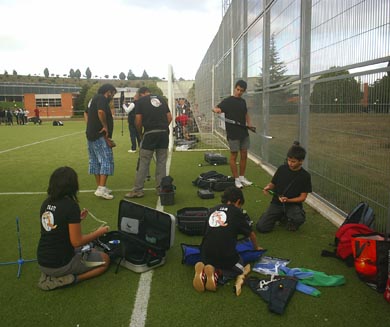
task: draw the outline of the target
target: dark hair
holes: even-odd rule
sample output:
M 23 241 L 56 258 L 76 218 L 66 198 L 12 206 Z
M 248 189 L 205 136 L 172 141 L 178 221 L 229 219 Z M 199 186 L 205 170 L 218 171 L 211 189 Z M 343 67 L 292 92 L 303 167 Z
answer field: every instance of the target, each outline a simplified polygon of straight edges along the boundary
M 294 158 L 301 161 L 302 160 L 304 160 L 306 155 L 306 150 L 302 147 L 301 147 L 299 142 L 298 141 L 294 141 L 292 146 L 290 148 L 287 153 L 287 157 L 290 158 Z
M 243 80 L 238 80 L 235 85 L 235 87 L 239 86 L 243 89 L 246 90 L 247 88 L 247 83 Z
M 147 92 L 150 93 L 150 89 L 147 87 L 142 87 L 140 88 L 139 88 L 137 92 L 139 95 L 143 94 Z
M 77 201 L 78 201 L 77 197 L 77 193 L 79 189 L 78 178 L 77 174 L 74 169 L 66 166 L 58 168 L 54 171 L 50 177 L 48 189 L 47 191 L 49 200 L 54 201 L 63 198 L 67 196 Z
M 114 85 L 107 83 L 108 84 L 104 84 L 99 88 L 97 93 L 100 94 L 104 95 L 106 92 L 111 91 L 115 92 L 116 93 L 117 91 Z
M 244 196 L 242 190 L 234 186 L 233 186 L 226 188 L 222 196 L 221 197 L 221 202 L 226 204 L 228 202 L 234 203 L 238 200 L 240 200 L 241 205 L 243 205 L 245 201 Z

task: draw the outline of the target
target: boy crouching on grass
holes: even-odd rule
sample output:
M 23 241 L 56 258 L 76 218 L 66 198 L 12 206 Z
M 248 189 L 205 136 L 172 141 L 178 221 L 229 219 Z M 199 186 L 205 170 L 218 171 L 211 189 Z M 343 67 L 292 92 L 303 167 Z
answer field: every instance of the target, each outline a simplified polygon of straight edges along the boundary
M 308 193 L 312 192 L 311 174 L 302 167 L 306 154 L 306 150 L 296 141 L 292 147 L 288 150 L 287 157 L 287 162 L 279 167 L 272 178 L 271 182 L 264 187 L 263 191 L 264 195 L 272 192 L 273 197 L 269 207 L 261 216 L 256 226 L 257 230 L 262 233 L 266 233 L 272 231 L 275 225 L 278 220 L 281 224 L 285 224 L 288 231 L 296 231 L 305 222 L 306 216 L 303 207 L 303 202 L 306 200 Z
M 195 265 L 195 275 L 193 281 L 194 288 L 199 292 L 203 292 L 205 289 L 211 291 L 216 291 L 217 287 L 217 283 L 223 284 L 227 281 L 240 275 L 242 282 L 246 274 L 250 273 L 250 264 L 244 267 L 242 259 L 236 251 L 237 236 L 241 234 L 249 237 L 253 244 L 253 248 L 257 250 L 261 249 L 257 244 L 256 236 L 252 229 L 251 224 L 247 219 L 241 208 L 245 201 L 242 191 L 238 188 L 234 187 L 229 187 L 225 191 L 222 197 L 222 203 L 211 209 L 211 213 L 208 219 L 206 230 L 201 245 L 201 261 Z

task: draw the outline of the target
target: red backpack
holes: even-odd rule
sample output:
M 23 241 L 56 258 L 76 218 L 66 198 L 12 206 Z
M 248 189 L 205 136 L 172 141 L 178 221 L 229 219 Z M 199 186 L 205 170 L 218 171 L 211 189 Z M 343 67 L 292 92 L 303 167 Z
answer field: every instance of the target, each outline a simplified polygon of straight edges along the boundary
M 332 252 L 325 250 L 322 251 L 321 255 L 324 256 L 336 257 L 346 262 L 347 265 L 351 267 L 354 265 L 354 261 L 351 242 L 353 235 L 360 234 L 367 234 L 375 232 L 370 228 L 364 224 L 354 223 L 348 223 L 341 226 L 337 231 L 335 235 L 335 240 L 334 244 L 337 248 Z

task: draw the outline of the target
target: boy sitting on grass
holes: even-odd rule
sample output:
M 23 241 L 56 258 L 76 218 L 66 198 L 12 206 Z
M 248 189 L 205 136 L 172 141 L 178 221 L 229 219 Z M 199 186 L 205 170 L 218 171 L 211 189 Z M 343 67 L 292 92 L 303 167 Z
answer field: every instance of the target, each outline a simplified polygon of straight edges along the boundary
M 208 219 L 206 230 L 201 245 L 201 261 L 195 265 L 195 275 L 193 281 L 194 288 L 199 292 L 203 292 L 205 289 L 211 291 L 216 291 L 218 279 L 222 285 L 228 280 L 232 279 L 238 276 L 243 276 L 242 280 L 250 270 L 250 264 L 244 267 L 242 259 L 236 251 L 237 235 L 242 234 L 250 238 L 253 244 L 253 248 L 257 250 L 261 249 L 257 244 L 256 236 L 252 229 L 251 224 L 247 219 L 241 208 L 245 201 L 242 191 L 238 188 L 234 187 L 229 187 L 225 191 L 222 197 L 222 203 L 211 209 L 211 213 Z

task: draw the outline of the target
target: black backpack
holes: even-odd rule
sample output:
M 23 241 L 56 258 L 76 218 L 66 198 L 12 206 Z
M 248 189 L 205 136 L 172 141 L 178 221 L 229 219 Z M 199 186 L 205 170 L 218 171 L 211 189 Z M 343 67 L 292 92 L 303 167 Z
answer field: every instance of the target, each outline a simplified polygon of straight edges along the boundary
M 342 225 L 348 224 L 350 223 L 363 224 L 374 230 L 375 228 L 375 217 L 374 210 L 370 207 L 368 203 L 362 201 L 362 202 L 358 203 L 348 215 Z
M 199 175 L 192 183 L 193 185 L 198 187 L 202 189 L 207 189 L 217 191 L 224 191 L 227 187 L 234 186 L 234 178 L 222 174 L 215 171 L 209 171 Z

